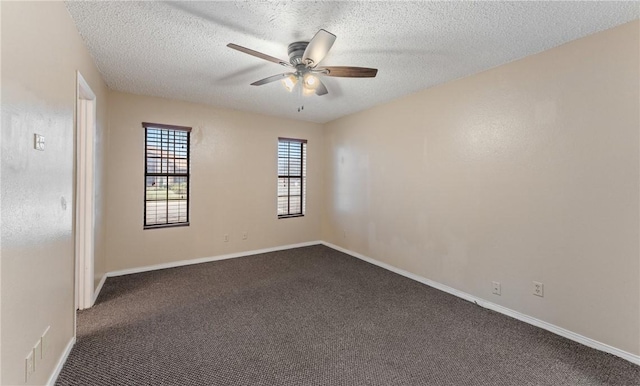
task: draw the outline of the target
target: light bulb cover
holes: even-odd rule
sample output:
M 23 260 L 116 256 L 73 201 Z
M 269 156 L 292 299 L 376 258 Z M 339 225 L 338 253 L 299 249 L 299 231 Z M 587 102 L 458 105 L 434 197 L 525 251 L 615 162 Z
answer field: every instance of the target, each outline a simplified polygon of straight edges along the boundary
M 282 83 L 287 90 L 287 91 L 292 92 L 298 81 L 298 80 L 296 76 L 292 74 L 282 80 Z
M 315 89 L 318 85 L 318 80 L 316 76 L 308 73 L 304 75 L 304 84 L 306 88 Z

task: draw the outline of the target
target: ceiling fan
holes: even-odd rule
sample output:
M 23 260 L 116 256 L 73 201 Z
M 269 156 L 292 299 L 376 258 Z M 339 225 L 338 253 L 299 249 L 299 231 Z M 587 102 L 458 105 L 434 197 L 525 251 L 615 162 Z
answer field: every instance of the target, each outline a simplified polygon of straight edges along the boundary
M 327 94 L 328 90 L 320 79 L 321 76 L 364 78 L 371 78 L 376 76 L 378 70 L 373 68 L 341 66 L 318 66 L 335 42 L 336 36 L 321 28 L 309 42 L 300 41 L 289 44 L 288 49 L 289 61 L 282 60 L 260 52 L 231 43 L 227 45 L 228 47 L 262 59 L 276 63 L 286 67 L 290 67 L 293 72 L 283 73 L 265 78 L 252 83 L 254 87 L 281 80 L 288 92 L 294 90 L 297 84 L 301 84 L 300 88 L 303 95 L 315 94 L 321 96 Z

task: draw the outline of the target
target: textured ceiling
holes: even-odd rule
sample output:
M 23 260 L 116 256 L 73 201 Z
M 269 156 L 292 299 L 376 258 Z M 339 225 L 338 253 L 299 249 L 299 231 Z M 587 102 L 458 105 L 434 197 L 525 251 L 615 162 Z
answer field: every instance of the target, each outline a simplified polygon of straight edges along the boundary
M 170 98 L 315 122 L 326 122 L 397 98 L 419 90 L 482 71 L 638 18 L 640 9 L 637 2 L 337 2 L 120 2 L 67 2 L 67 7 L 109 87 L 119 91 Z M 329 95 L 303 97 L 287 92 L 279 81 L 258 87 L 249 84 L 259 79 L 284 72 L 287 68 L 227 48 L 226 43 L 235 43 L 288 61 L 287 46 L 291 42 L 310 39 L 321 27 L 337 35 L 336 43 L 321 64 L 372 67 L 379 69 L 378 76 L 370 79 L 324 78 Z M 301 113 L 297 109 L 301 104 L 305 107 Z

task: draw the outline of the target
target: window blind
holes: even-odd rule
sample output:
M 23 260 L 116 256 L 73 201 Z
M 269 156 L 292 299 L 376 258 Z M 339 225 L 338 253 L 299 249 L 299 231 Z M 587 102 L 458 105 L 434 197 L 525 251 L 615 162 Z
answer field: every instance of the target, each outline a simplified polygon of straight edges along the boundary
M 182 225 L 189 225 L 190 139 L 191 128 L 185 127 L 148 123 L 142 124 L 145 129 L 145 199 L 144 228 L 151 228 Z

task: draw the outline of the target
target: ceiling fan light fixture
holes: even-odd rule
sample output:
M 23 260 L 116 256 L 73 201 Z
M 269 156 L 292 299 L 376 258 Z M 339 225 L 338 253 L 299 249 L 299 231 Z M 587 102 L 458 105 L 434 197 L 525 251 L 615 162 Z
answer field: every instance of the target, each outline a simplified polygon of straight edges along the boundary
M 318 85 L 318 79 L 315 75 L 308 73 L 304 75 L 304 82 L 305 88 L 306 88 L 314 90 Z
M 296 76 L 292 74 L 293 75 L 288 76 L 282 80 L 282 83 L 287 90 L 287 91 L 292 92 L 297 83 L 298 80 Z

